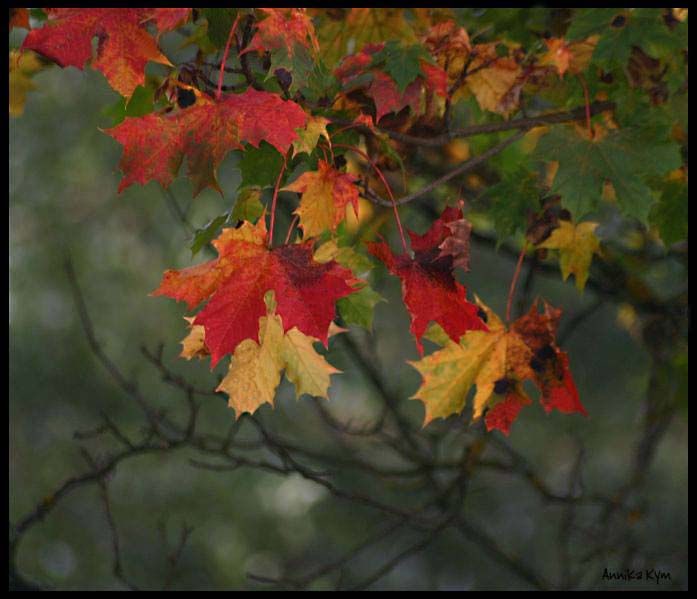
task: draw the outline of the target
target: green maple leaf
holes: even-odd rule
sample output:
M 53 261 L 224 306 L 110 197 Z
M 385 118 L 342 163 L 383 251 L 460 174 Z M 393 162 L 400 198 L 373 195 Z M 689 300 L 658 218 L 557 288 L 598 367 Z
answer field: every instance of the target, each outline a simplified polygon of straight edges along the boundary
M 576 220 L 597 208 L 605 180 L 612 183 L 619 207 L 624 214 L 635 217 L 645 223 L 654 199 L 650 189 L 643 179 L 652 175 L 659 176 L 681 166 L 679 146 L 658 135 L 662 130 L 655 129 L 649 130 L 630 128 L 610 131 L 598 141 L 582 137 L 573 127 L 560 127 L 541 138 L 535 151 L 536 157 L 546 162 L 556 160 L 560 164 L 550 191 L 562 195 L 562 206 L 572 212 Z
M 591 35 L 599 34 L 600 38 L 595 48 L 592 59 L 596 63 L 606 68 L 626 65 L 634 45 L 640 47 L 655 58 L 660 58 L 685 45 L 681 29 L 677 34 L 671 31 L 663 20 L 660 9 L 591 8 L 579 11 L 575 16 L 566 34 L 567 39 L 572 40 L 584 39 Z
M 397 84 L 402 94 L 408 85 L 414 81 L 418 76 L 423 74 L 420 61 L 425 60 L 431 62 L 430 57 L 423 46 L 401 46 L 397 41 L 389 41 L 382 50 L 374 54 L 372 64 L 376 65 L 384 63 L 384 69 L 394 80 Z
M 498 236 L 497 247 L 502 243 L 505 238 L 513 234 L 518 230 L 525 231 L 529 211 L 535 212 L 539 211 L 541 194 L 536 175 L 520 167 L 515 171 L 506 174 L 500 182 L 487 189 L 483 197 L 494 200 L 489 212 Z
M 272 146 L 263 140 L 257 148 L 249 145 L 242 154 L 242 157 L 238 165 L 241 171 L 243 187 L 256 186 L 263 188 L 275 186 L 280 171 L 284 163 L 284 157 Z

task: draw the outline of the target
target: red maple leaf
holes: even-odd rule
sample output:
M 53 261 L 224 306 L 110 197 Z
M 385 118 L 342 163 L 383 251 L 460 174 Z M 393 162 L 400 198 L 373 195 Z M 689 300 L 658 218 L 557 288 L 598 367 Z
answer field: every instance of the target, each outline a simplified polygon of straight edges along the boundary
M 151 17 L 153 9 L 129 8 L 48 8 L 48 19 L 42 28 L 30 30 L 22 45 L 22 49 L 30 49 L 54 61 L 62 67 L 73 66 L 82 70 L 92 55 L 92 40 L 96 35 L 99 39 L 96 58 L 92 63 L 93 67 L 103 72 L 112 87 L 123 96 L 129 97 L 137 86 L 145 83 L 144 67 L 148 61 L 171 65 L 168 59 L 161 54 L 154 39 L 143 26 L 143 22 Z
M 160 34 L 173 30 L 186 23 L 190 17 L 192 8 L 152 8 L 151 19 L 155 22 L 157 29 Z
M 312 242 L 281 246 L 268 250 L 265 221 L 262 217 L 256 225 L 246 222 L 239 228 L 226 228 L 213 243 L 219 255 L 217 259 L 189 268 L 165 271 L 160 287 L 151 295 L 164 295 L 187 303 L 190 311 L 207 299 L 207 305 L 197 314 L 194 324 L 204 326 L 206 345 L 211 352 L 211 368 L 226 354 L 233 353 L 238 344 L 245 339 L 258 339 L 259 317 L 266 315 L 264 297 L 268 290 L 274 290 L 277 314 L 281 316 L 285 332 L 296 326 L 303 334 L 320 339 L 326 346 L 328 341 L 328 329 L 335 316 L 335 304 L 337 300 L 358 290 L 354 287 L 364 282 L 332 260 L 322 265 L 313 259 Z
M 184 157 L 188 159 L 188 174 L 194 185 L 194 197 L 208 185 L 222 193 L 216 178 L 217 168 L 229 151 L 242 148 L 242 141 L 257 147 L 264 139 L 284 155 L 297 136 L 295 129 L 306 125 L 307 114 L 295 102 L 283 100 L 274 94 L 249 88 L 244 93 L 227 95 L 217 101 L 201 93 L 194 105 L 170 115 L 152 114 L 137 118 L 126 118 L 120 125 L 104 131 L 124 146 L 120 167 L 124 174 L 119 191 L 136 182 L 143 185 L 151 180 L 157 180 L 164 188 L 168 187 L 177 175 Z
M 421 69 L 425 76 L 419 76 L 407 86 L 403 93 L 399 88 L 393 78 L 380 70 L 369 68 L 373 61 L 373 55 L 385 48 L 385 43 L 378 44 L 367 44 L 361 52 L 346 57 L 334 73 L 337 79 L 346 87 L 350 89 L 354 83 L 360 87 L 366 85 L 365 94 L 373 100 L 376 110 L 376 123 L 386 114 L 399 111 L 408 106 L 416 113 L 420 112 L 421 96 L 422 90 L 435 93 L 443 97 L 447 96 L 447 74 L 441 67 L 428 64 L 426 61 L 420 60 Z M 372 77 L 369 86 L 361 76 L 370 73 Z
M 556 336 L 561 310 L 553 307 L 545 301 L 543 313 L 538 312 L 536 300 L 528 313 L 520 318 L 511 325 L 511 330 L 521 336 L 527 345 L 534 353 L 530 365 L 535 377 L 534 381 L 541 391 L 540 400 L 546 412 L 556 409 L 563 413 L 581 413 L 587 416 L 587 412 L 581 403 L 569 366 L 568 355 L 556 345 Z
M 319 50 L 319 44 L 316 38 L 313 23 L 306 13 L 305 9 L 289 8 L 261 8 L 260 10 L 268 16 L 258 24 L 258 29 L 248 46 L 242 52 L 275 50 L 285 45 L 289 56 L 293 56 L 296 45 L 301 45 L 313 50 L 316 54 Z
M 423 354 L 421 339 L 431 321 L 437 322 L 456 343 L 467 330 L 489 330 L 479 316 L 477 306 L 467 301 L 465 288 L 454 279 L 453 272 L 453 255 L 442 255 L 440 246 L 451 233 L 447 224 L 462 218 L 461 209 L 447 207 L 442 214 L 424 235 L 419 235 L 409 230 L 414 259 L 407 255 L 394 255 L 387 244 L 383 242 L 367 244 L 369 251 L 383 262 L 391 272 L 402 280 L 402 289 L 403 297 L 411 318 L 410 332 L 415 336 L 418 352 Z

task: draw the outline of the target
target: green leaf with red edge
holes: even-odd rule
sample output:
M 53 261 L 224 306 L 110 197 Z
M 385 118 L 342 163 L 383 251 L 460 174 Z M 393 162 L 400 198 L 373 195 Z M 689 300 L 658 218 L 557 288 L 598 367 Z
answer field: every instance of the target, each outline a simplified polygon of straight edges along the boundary
M 296 129 L 305 125 L 307 116 L 300 106 L 268 92 L 260 92 L 251 88 L 242 93 L 226 95 L 217 101 L 202 94 L 194 105 L 170 115 L 153 114 L 140 118 L 128 118 L 118 126 L 104 131 L 125 147 L 120 163 L 124 176 L 119 186 L 119 192 L 134 183 L 144 184 L 152 180 L 158 181 L 166 189 L 177 175 L 185 156 L 188 161 L 188 174 L 194 185 L 194 197 L 207 186 L 222 192 L 217 181 L 216 172 L 219 165 L 230 150 L 242 149 L 244 141 L 258 148 L 263 139 L 284 155 L 297 136 Z
M 373 242 L 367 244 L 368 250 L 385 264 L 390 272 L 401 279 L 403 297 L 411 319 L 410 331 L 414 335 L 419 353 L 424 353 L 421 340 L 430 322 L 434 321 L 441 325 L 453 341 L 458 341 L 467 330 L 479 330 L 486 331 L 487 327 L 479 316 L 477 306 L 467 301 L 465 288 L 455 280 L 453 273 L 453 255 L 442 255 L 441 245 L 452 233 L 448 223 L 462 219 L 462 211 L 448 206 L 425 235 L 419 235 L 409 231 L 414 258 L 407 255 L 394 255 L 385 242 Z
M 166 270 L 161 285 L 151 295 L 164 295 L 187 303 L 190 311 L 207 300 L 205 307 L 197 314 L 194 324 L 204 326 L 206 345 L 211 352 L 211 368 L 225 355 L 231 353 L 244 339 L 257 339 L 258 319 L 266 313 L 264 297 L 269 289 L 275 292 L 277 314 L 282 317 L 284 332 L 296 327 L 303 333 L 320 340 L 327 346 L 329 327 L 335 316 L 335 305 L 338 300 L 354 292 L 363 282 L 333 260 L 321 265 L 313 259 L 311 242 L 281 246 L 271 249 L 267 247 L 268 238 L 264 219 L 260 219 L 256 225 L 246 222 L 239 228 L 225 228 L 213 243 L 219 255 L 217 259 L 181 270 Z
M 150 61 L 172 66 L 169 61 L 159 50 L 156 42 L 144 27 L 144 22 L 152 18 L 162 27 L 167 27 L 172 23 L 157 9 L 131 8 L 46 8 L 49 18 L 41 28 L 31 30 L 23 42 L 22 49 L 30 49 L 52 60 L 62 67 L 73 66 L 82 70 L 92 57 L 92 41 L 95 36 L 99 38 L 96 58 L 92 62 L 93 67 L 103 72 L 112 87 L 123 96 L 129 97 L 136 87 L 145 83 L 145 64 Z

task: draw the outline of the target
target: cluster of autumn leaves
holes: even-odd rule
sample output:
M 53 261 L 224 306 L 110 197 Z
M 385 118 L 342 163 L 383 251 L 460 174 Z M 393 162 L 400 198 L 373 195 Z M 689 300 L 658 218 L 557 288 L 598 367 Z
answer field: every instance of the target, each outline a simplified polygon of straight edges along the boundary
M 297 392 L 327 398 L 331 375 L 337 372 L 313 346 L 343 331 L 334 323 L 337 303 L 365 290 L 368 284 L 351 268 L 355 250 L 339 247 L 331 240 L 316 247 L 318 236 L 335 233 L 348 208 L 358 213 L 358 178 L 343 171 L 326 158 L 282 189 L 301 194 L 296 213 L 303 240 L 273 247 L 264 214 L 258 220 L 223 229 L 213 244 L 218 255 L 214 260 L 180 270 L 168 270 L 155 293 L 186 302 L 190 311 L 204 306 L 190 321 L 191 329 L 183 344 L 183 357 L 209 357 L 213 368 L 224 356 L 232 355 L 228 372 L 220 385 L 238 416 L 273 401 L 283 371 Z M 469 303 L 463 286 L 455 280 L 455 268 L 468 269 L 470 225 L 459 208 L 447 208 L 423 236 L 410 231 L 411 253 L 394 254 L 386 242 L 367 243 L 367 250 L 401 280 L 403 295 L 419 354 L 423 354 L 422 337 L 443 347 L 413 364 L 424 380 L 415 395 L 426 407 L 425 422 L 461 412 L 471 387 L 475 384 L 474 418 L 485 415 L 486 426 L 508 432 L 520 409 L 531 402 L 522 385 L 528 380 L 538 387 L 543 409 L 585 413 L 569 370 L 568 357 L 555 343 L 560 311 L 546 304 L 540 313 L 536 301 L 527 315 L 507 325 L 479 300 Z M 334 75 L 343 88 L 337 100 L 340 108 L 360 110 L 354 123 L 371 127 L 386 115 L 409 107 L 414 114 L 429 110 L 436 101 L 446 99 L 469 63 L 467 86 L 482 108 L 508 117 L 517 107 L 522 87 L 554 66 L 560 74 L 578 72 L 591 55 L 594 39 L 573 45 L 549 39 L 548 53 L 538 65 L 524 66 L 521 56 L 498 56 L 495 44 L 472 44 L 465 30 L 450 20 L 434 24 L 410 57 L 392 42 L 368 43 L 336 64 Z M 268 143 L 287 159 L 304 152 L 310 155 L 321 141 L 331 153 L 329 119 L 308 113 L 298 102 L 250 87 L 241 93 L 209 94 L 179 82 L 194 95 L 193 106 L 127 119 L 105 132 L 122 145 L 120 192 L 131 184 L 155 181 L 166 188 L 175 180 L 185 159 L 195 195 L 208 186 L 222 192 L 215 173 L 229 151 Z M 84 68 L 90 58 L 116 91 L 127 97 L 145 81 L 144 66 L 149 61 L 171 65 L 145 26 L 153 22 L 158 36 L 191 20 L 191 8 L 49 9 L 46 24 L 29 32 L 22 46 L 65 66 Z M 299 55 L 316 56 L 320 48 L 310 16 L 301 9 L 262 9 L 254 35 L 242 52 L 268 53 L 286 67 Z M 560 250 L 563 278 L 573 273 L 579 288 L 583 289 L 592 255 L 599 250 L 594 223 L 573 224 L 564 220 L 539 247 Z M 366 97 L 372 102 L 374 118 L 361 108 Z M 352 18 L 360 20 L 368 9 L 353 9 Z M 92 38 L 99 37 L 96 57 L 92 58 Z

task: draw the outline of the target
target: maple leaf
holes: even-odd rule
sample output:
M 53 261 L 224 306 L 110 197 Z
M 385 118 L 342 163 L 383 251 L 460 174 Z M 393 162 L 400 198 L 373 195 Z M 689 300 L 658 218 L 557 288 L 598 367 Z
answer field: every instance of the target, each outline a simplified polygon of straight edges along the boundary
M 399 111 L 408 106 L 415 114 L 420 112 L 422 92 L 435 93 L 443 97 L 447 96 L 447 74 L 438 66 L 432 65 L 422 59 L 411 58 L 418 63 L 419 75 L 402 89 L 393 77 L 373 67 L 376 60 L 379 62 L 386 44 L 368 44 L 360 53 L 346 57 L 335 71 L 335 75 L 347 92 L 365 87 L 365 94 L 373 100 L 376 110 L 376 123 L 386 114 Z M 402 81 L 409 81 L 408 76 Z
M 123 96 L 129 97 L 137 86 L 145 83 L 144 69 L 147 62 L 152 61 L 171 66 L 169 60 L 160 52 L 154 39 L 141 24 L 150 16 L 148 9 L 128 8 L 47 8 L 48 19 L 43 27 L 31 30 L 23 42 L 21 49 L 31 49 L 55 62 L 62 67 L 73 66 L 81 70 L 92 56 L 92 40 L 96 35 L 99 39 L 96 58 L 92 62 L 92 67 L 102 71 L 111 86 Z
M 312 9 L 312 15 L 322 16 L 317 32 L 321 45 L 321 55 L 328 66 L 332 67 L 338 63 L 347 52 L 359 52 L 368 44 L 380 43 L 392 39 L 398 39 L 405 43 L 416 43 L 417 39 L 409 22 L 405 18 L 403 9 L 385 8 L 377 10 L 368 8 L 352 8 L 342 10 Z
M 514 59 L 506 56 L 498 57 L 496 51 L 496 43 L 476 44 L 473 51 L 473 58 L 468 68 L 467 85 L 474 95 L 480 107 L 507 117 L 517 109 L 520 93 L 526 78 L 524 70 Z
M 174 30 L 183 25 L 188 21 L 191 15 L 192 8 L 153 8 L 151 12 L 150 18 L 154 21 L 159 34 Z
M 320 136 L 324 137 L 331 144 L 330 136 L 326 128 L 330 121 L 324 117 L 309 115 L 305 127 L 299 128 L 296 132 L 298 136 L 297 140 L 293 141 L 293 157 L 298 154 L 304 152 L 310 155 L 317 145 Z
M 470 238 L 472 225 L 467 219 L 463 218 L 446 223 L 447 227 L 451 232 L 439 246 L 441 251 L 438 257 L 453 256 L 453 268 L 461 267 L 464 271 L 469 271 L 469 262 Z
M 547 47 L 547 51 L 540 59 L 539 63 L 542 65 L 549 65 L 554 66 L 561 78 L 567 71 L 573 74 L 577 74 L 584 70 L 588 65 L 599 36 L 593 36 L 586 40 L 575 42 L 569 42 L 562 38 L 553 38 L 544 40 Z
M 205 326 L 206 345 L 210 351 L 212 368 L 225 354 L 232 353 L 242 340 L 256 338 L 259 318 L 265 314 L 264 297 L 267 291 L 273 290 L 277 299 L 277 312 L 281 316 L 286 331 L 296 326 L 304 334 L 317 338 L 327 345 L 329 326 L 335 315 L 335 304 L 337 300 L 354 292 L 361 281 L 332 260 L 322 265 L 312 258 L 312 242 L 281 246 L 268 250 L 265 220 L 261 218 L 255 226 L 245 221 L 240 228 L 225 228 L 213 244 L 219 255 L 217 259 L 181 270 L 169 270 L 165 272 L 161 284 L 151 295 L 163 295 L 186 302 L 190 311 L 207 299 L 205 307 L 196 315 L 194 324 Z
M 477 298 L 480 308 L 486 315 L 488 331 L 472 330 L 466 332 L 456 344 L 444 335 L 429 334 L 429 338 L 446 342 L 445 347 L 418 361 L 408 361 L 422 376 L 423 382 L 412 398 L 421 400 L 426 407 L 424 426 L 433 419 L 461 412 L 470 388 L 476 384 L 473 419 L 478 419 L 489 408 L 485 422 L 488 429 L 497 428 L 507 434 L 520 409 L 531 402 L 520 385 L 526 380 L 532 380 L 541 391 L 540 400 L 546 412 L 556 409 L 564 413 L 578 412 L 587 415 L 581 403 L 568 366 L 568 356 L 556 346 L 555 337 L 561 311 L 553 308 L 545 302 L 545 313 L 539 314 L 536 300 L 530 311 L 507 328 L 494 312 Z
M 536 247 L 559 250 L 560 254 L 560 266 L 564 282 L 571 273 L 575 275 L 577 288 L 580 292 L 584 289 L 588 276 L 593 254 L 600 253 L 600 244 L 594 232 L 599 224 L 594 222 L 586 222 L 575 225 L 568 221 L 560 220 L 558 228 L 554 229 L 549 238 Z
M 434 24 L 427 33 L 424 39 L 424 44 L 441 68 L 447 71 L 448 86 L 452 86 L 462 73 L 472 48 L 469 37 L 465 29 L 457 25 L 453 19 Z
M 659 128 L 648 137 L 644 130 L 631 127 L 597 134 L 590 140 L 586 132 L 561 125 L 539 139 L 535 152 L 537 158 L 548 162 L 552 159 L 559 163 L 550 191 L 562 195 L 562 206 L 570 211 L 578 219 L 595 209 L 599 202 L 604 184 L 608 180 L 612 183 L 618 204 L 624 213 L 645 222 L 654 200 L 650 189 L 641 179 L 647 176 L 663 174 L 681 166 L 681 158 L 678 145 L 665 138 L 667 133 Z
M 303 229 L 304 238 L 316 236 L 327 230 L 335 231 L 338 224 L 346 217 L 346 207 L 349 203 L 353 206 L 354 212 L 358 217 L 358 188 L 355 184 L 356 179 L 353 175 L 339 171 L 330 164 L 320 159 L 318 163 L 318 170 L 304 173 L 291 184 L 283 188 L 284 191 L 293 191 L 302 193 L 300 204 L 294 213 L 300 216 L 299 226 Z
M 439 246 L 452 234 L 447 224 L 463 219 L 461 209 L 446 207 L 442 214 L 424 235 L 419 235 L 409 230 L 414 259 L 407 255 L 394 255 L 385 242 L 372 242 L 367 244 L 368 250 L 385 264 L 391 273 L 399 277 L 402 282 L 402 294 L 411 319 L 410 331 L 414 335 L 419 353 L 424 353 L 421 339 L 430 321 L 438 322 L 455 342 L 468 330 L 487 330 L 487 326 L 479 319 L 477 306 L 467 301 L 465 288 L 454 279 L 453 272 L 453 255 L 441 255 L 442 250 Z
M 216 178 L 216 169 L 230 150 L 243 148 L 242 141 L 257 147 L 263 139 L 284 155 L 297 136 L 296 129 L 305 126 L 307 116 L 300 106 L 270 93 L 249 88 L 244 93 L 225 95 L 218 102 L 200 92 L 196 104 L 171 115 L 151 114 L 138 118 L 127 118 L 116 127 L 103 131 L 125 146 L 119 166 L 124 174 L 119 191 L 134 183 L 144 184 L 155 179 L 164 187 L 168 187 L 177 175 L 184 157 L 188 158 L 188 174 L 194 185 L 194 197 L 208 185 L 222 193 Z
M 273 404 L 276 391 L 281 379 L 281 372 L 285 369 L 286 376 L 295 386 L 296 399 L 306 393 L 313 396 L 327 398 L 331 375 L 341 372 L 332 366 L 314 349 L 313 344 L 317 339 L 303 334 L 295 327 L 285 332 L 281 317 L 269 313 L 259 319 L 258 343 L 252 339 L 243 340 L 235 350 L 228 372 L 217 389 L 226 393 L 229 397 L 228 406 L 235 409 L 237 418 L 244 412 L 254 413 L 263 403 Z
M 265 13 L 267 17 L 257 24 L 258 29 L 248 46 L 243 50 L 242 54 L 252 51 L 257 51 L 261 52 L 274 50 L 285 46 L 288 56 L 293 56 L 296 50 L 296 46 L 303 46 L 317 53 L 319 48 L 312 21 L 308 16 L 305 9 L 289 8 L 262 8 L 261 11 Z

